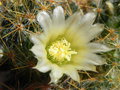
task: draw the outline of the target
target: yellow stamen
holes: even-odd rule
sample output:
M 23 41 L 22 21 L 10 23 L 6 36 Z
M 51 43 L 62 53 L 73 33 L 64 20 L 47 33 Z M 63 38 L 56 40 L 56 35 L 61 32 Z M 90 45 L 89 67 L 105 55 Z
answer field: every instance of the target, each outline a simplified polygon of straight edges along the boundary
M 48 51 L 50 56 L 52 56 L 54 60 L 58 61 L 60 63 L 66 61 L 70 61 L 71 59 L 71 55 L 76 54 L 78 53 L 76 51 L 72 51 L 70 47 L 70 44 L 67 40 L 63 39 L 58 41 L 57 41 L 52 44 L 49 48 Z

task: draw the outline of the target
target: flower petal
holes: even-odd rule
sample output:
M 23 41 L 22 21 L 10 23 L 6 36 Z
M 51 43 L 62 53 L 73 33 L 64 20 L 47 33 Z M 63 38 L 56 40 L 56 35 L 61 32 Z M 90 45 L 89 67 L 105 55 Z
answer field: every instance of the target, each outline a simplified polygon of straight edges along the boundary
M 45 48 L 42 43 L 38 44 L 40 45 L 36 44 L 30 49 L 35 55 L 35 56 L 40 57 L 44 57 L 48 54 L 47 53 L 44 48 Z
M 101 33 L 104 29 L 102 28 L 104 28 L 103 24 L 93 24 L 95 25 L 87 26 L 81 27 L 83 26 L 79 27 L 79 30 L 79 31 L 74 30 L 77 29 L 78 30 L 77 28 L 71 29 L 71 31 L 66 34 L 66 37 L 70 38 L 71 41 L 72 39 L 73 44 L 79 43 L 78 45 L 82 44 L 80 43 L 84 44 L 86 42 L 88 42 L 95 38 L 95 37 Z M 71 37 L 75 36 L 74 37 L 74 38 Z M 80 37 L 82 38 L 79 38 Z
M 52 69 L 50 74 L 51 80 L 50 84 L 51 83 L 54 82 L 52 83 L 57 83 L 59 79 L 63 76 L 63 73 L 61 69 L 56 65 L 52 65 Z
M 54 9 L 53 14 L 53 23 L 57 28 L 59 26 L 60 28 L 60 26 L 65 24 L 65 20 L 64 11 L 62 7 L 60 6 L 58 6 Z
M 90 54 L 86 55 L 86 63 L 97 65 L 101 65 L 106 64 L 105 58 L 104 60 L 102 57 L 101 57 L 95 54 L 89 53 Z
M 87 53 L 82 55 L 79 53 L 79 55 L 78 55 L 73 58 L 72 59 L 72 64 L 76 69 L 81 70 L 87 70 L 96 71 L 96 67 L 93 65 L 96 65 L 95 62 L 97 62 L 93 59 L 92 61 L 90 56 L 90 58 L 88 57 L 87 59 L 88 54 Z M 101 63 L 99 62 L 98 60 L 99 64 Z M 102 61 L 101 60 L 101 62 L 102 62 Z M 93 63 L 94 61 L 94 64 Z
M 86 34 L 82 31 L 76 31 L 79 29 L 76 27 L 72 27 L 74 28 L 70 29 L 66 32 L 64 37 L 71 43 L 71 47 L 77 50 L 84 48 L 83 49 L 86 47 L 86 43 L 88 43 L 87 38 L 85 36 Z M 74 37 L 74 38 L 73 39 L 73 37 Z
M 93 39 L 101 33 L 104 29 L 104 25 L 102 24 L 95 24 L 91 26 L 89 30 L 86 31 L 86 32 L 88 36 L 87 36 L 89 41 Z
M 64 66 L 63 70 L 65 74 L 66 74 L 72 78 L 74 80 L 78 82 L 80 82 L 80 77 L 77 71 L 73 65 L 68 65 Z
M 95 13 L 88 13 L 84 15 L 81 15 L 80 13 L 80 17 L 78 19 L 75 17 L 77 20 L 76 21 L 78 22 L 73 22 L 75 23 L 73 25 L 78 28 L 76 29 L 74 30 L 78 30 L 76 31 L 80 33 L 84 31 L 85 35 L 86 34 L 88 33 L 89 34 L 88 32 L 91 27 L 92 26 L 94 21 L 96 17 Z
M 89 13 L 83 16 L 82 14 L 78 13 L 74 14 L 74 15 L 70 17 L 71 18 L 67 20 L 68 24 L 67 24 L 69 28 L 68 27 L 66 34 L 65 32 L 65 37 L 68 38 L 69 41 L 71 42 L 73 47 L 80 47 L 81 49 L 81 46 L 85 46 L 86 42 L 89 42 L 93 36 L 95 36 L 96 33 L 99 32 L 100 32 L 101 28 L 99 30 L 99 27 L 101 25 L 92 25 L 95 19 L 95 14 L 93 13 Z M 93 28 L 92 29 L 92 30 L 89 29 Z M 98 30 L 99 31 L 96 30 L 96 29 L 98 29 Z M 98 32 L 95 32 L 95 29 L 96 31 Z M 87 38 L 86 36 L 87 34 Z M 74 39 L 73 37 L 74 35 Z
M 70 28 L 78 26 L 80 25 L 78 25 L 82 16 L 83 16 L 82 13 L 77 12 L 75 13 L 66 20 L 66 27 L 68 31 L 69 29 Z
M 47 12 L 43 11 L 40 11 L 37 15 L 37 20 L 41 26 L 44 30 L 48 30 L 50 27 L 52 22 L 50 17 Z
M 49 34 L 50 36 L 50 40 L 53 41 L 60 35 L 64 34 L 65 28 L 65 20 L 64 11 L 62 7 L 60 6 L 58 6 L 54 9 L 52 18 L 53 22 L 52 25 L 53 25 L 50 30 Z
M 78 28 L 75 30 L 77 30 L 77 34 L 78 32 L 81 36 L 81 32 L 83 36 L 87 36 L 86 35 L 88 36 L 83 38 L 85 38 L 89 39 L 87 40 L 89 41 L 96 37 L 99 33 L 103 31 L 104 26 L 101 24 L 94 24 L 93 26 L 93 23 L 96 17 L 95 13 L 88 13 L 85 15 L 80 19 Z M 72 30 L 74 30 L 73 28 Z
M 35 44 L 40 44 L 41 42 L 37 34 L 31 34 L 30 36 L 30 40 Z
M 51 67 L 47 64 L 39 63 L 41 64 L 38 64 L 34 67 L 32 67 L 40 71 L 41 72 L 45 73 L 46 72 L 50 71 Z M 39 60 L 39 62 L 40 62 L 40 61 Z
M 95 53 L 104 52 L 106 52 L 111 50 L 113 49 L 109 48 L 106 46 L 102 44 L 98 43 L 89 43 L 88 46 L 90 50 L 91 51 Z
M 76 69 L 81 70 L 89 71 L 93 71 L 96 72 L 96 66 L 91 64 L 87 64 L 86 62 L 82 64 L 81 63 L 77 66 L 76 64 Z
M 81 28 L 81 26 L 83 26 L 88 25 L 88 26 L 93 24 L 93 22 L 94 22 L 96 17 L 95 13 L 90 12 L 90 13 L 85 14 L 81 19 L 79 23 Z
M 82 33 L 78 34 L 79 28 L 79 20 L 80 22 L 82 15 L 83 17 L 82 13 L 77 12 L 75 13 L 66 20 L 66 29 L 65 36 L 68 40 L 68 41 L 72 43 L 72 41 L 74 45 L 75 44 L 74 41 L 76 42 L 76 43 L 80 43 L 81 39 L 82 38 L 78 38 L 82 35 Z M 74 35 L 75 38 L 73 38 Z M 77 40 L 78 41 L 76 41 L 76 40 Z M 77 44 L 77 45 L 78 45 L 79 44 Z M 77 46 L 75 46 L 75 47 L 76 47 Z
M 37 67 L 33 67 L 44 73 L 50 71 L 51 67 L 50 69 L 50 66 L 45 65 L 43 66 L 39 67 L 41 66 Z

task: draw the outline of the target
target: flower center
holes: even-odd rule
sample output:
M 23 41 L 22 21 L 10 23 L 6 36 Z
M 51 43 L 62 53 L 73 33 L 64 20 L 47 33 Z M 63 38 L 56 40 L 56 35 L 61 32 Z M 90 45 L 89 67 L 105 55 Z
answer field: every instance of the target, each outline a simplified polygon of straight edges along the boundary
M 55 63 L 59 64 L 63 64 L 63 63 L 71 61 L 71 57 L 73 54 L 77 54 L 77 52 L 72 50 L 70 47 L 70 43 L 66 40 L 64 39 L 60 39 L 62 40 L 59 40 L 51 44 L 48 49 L 48 52 L 50 56 L 51 57 L 53 58 L 49 59 Z

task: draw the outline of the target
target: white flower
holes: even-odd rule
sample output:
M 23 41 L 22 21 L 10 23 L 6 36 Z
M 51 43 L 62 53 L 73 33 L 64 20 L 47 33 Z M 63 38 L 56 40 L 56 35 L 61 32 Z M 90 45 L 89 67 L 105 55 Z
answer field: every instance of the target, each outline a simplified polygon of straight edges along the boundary
M 89 70 L 96 71 L 96 69 L 95 65 L 100 65 L 105 64 L 105 60 L 96 54 L 97 53 L 109 51 L 110 49 L 104 45 L 98 43 L 90 42 L 93 39 L 99 34 L 103 31 L 103 25 L 101 24 L 95 24 L 93 25 L 95 18 L 96 17 L 94 13 L 88 13 L 84 15 L 81 15 L 81 13 L 76 13 L 70 17 L 66 20 L 65 19 L 63 8 L 60 6 L 59 6 L 55 8 L 53 12 L 52 19 L 50 17 L 47 12 L 43 11 L 40 11 L 37 16 L 37 20 L 41 26 L 43 28 L 44 32 L 40 34 L 31 34 L 30 37 L 31 41 L 35 44 L 34 45 L 31 50 L 35 55 L 35 56 L 38 60 L 38 62 L 36 66 L 33 68 L 35 68 L 42 72 L 46 72 L 50 70 L 51 70 L 50 74 L 51 80 L 51 82 L 56 83 L 57 83 L 60 78 L 65 74 L 69 76 L 74 80 L 79 82 L 80 81 L 78 72 L 76 71 L 79 70 Z

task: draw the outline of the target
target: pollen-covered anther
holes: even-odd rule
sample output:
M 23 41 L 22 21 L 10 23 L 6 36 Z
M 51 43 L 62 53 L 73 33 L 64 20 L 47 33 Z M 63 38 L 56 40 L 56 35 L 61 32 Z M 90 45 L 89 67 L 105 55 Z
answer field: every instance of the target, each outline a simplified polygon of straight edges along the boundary
M 71 51 L 70 44 L 67 40 L 63 39 L 58 41 L 57 41 L 52 44 L 48 50 L 48 51 L 50 55 L 51 56 L 56 60 L 59 62 L 64 61 L 70 61 L 71 60 L 71 56 L 74 54 L 77 54 L 77 52 L 72 50 Z

